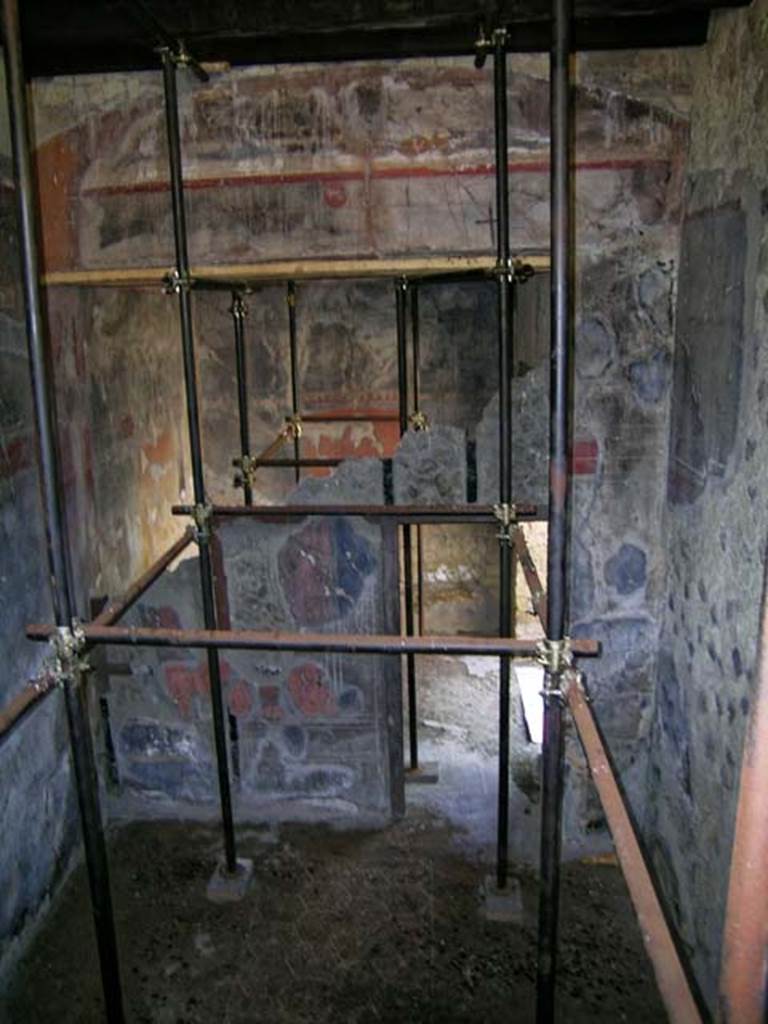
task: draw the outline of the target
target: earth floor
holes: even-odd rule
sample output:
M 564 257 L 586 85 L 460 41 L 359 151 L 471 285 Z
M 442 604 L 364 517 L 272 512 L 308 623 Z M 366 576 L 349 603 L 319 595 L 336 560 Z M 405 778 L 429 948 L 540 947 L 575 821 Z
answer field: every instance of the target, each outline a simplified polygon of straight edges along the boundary
M 537 885 L 530 871 L 517 870 L 523 897 L 523 918 L 516 924 L 490 922 L 483 916 L 482 883 L 489 869 L 455 844 L 451 823 L 425 809 L 412 806 L 403 820 L 377 832 L 337 831 L 322 827 L 286 825 L 239 830 L 239 854 L 254 860 L 254 880 L 246 897 L 238 903 L 214 904 L 206 899 L 206 886 L 221 848 L 218 830 L 198 824 L 150 823 L 125 826 L 110 838 L 110 862 L 127 1017 L 131 1024 L 366 1024 L 376 1022 L 440 1024 L 534 1021 Z M 557 1020 L 571 1024 L 662 1022 L 665 1018 L 621 873 L 613 862 L 570 862 L 563 869 Z M 54 904 L 0 1006 L 0 1018 L 12 1024 L 83 1024 L 103 1020 L 103 1008 L 84 870 L 75 871 Z

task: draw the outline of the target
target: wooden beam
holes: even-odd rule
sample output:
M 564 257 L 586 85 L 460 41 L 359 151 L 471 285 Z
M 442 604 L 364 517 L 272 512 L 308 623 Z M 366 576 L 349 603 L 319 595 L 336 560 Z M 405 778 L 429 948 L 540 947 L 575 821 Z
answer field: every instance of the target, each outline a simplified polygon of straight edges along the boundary
M 761 622 L 755 684 L 751 696 L 751 715 L 744 741 L 738 801 L 729 874 L 728 893 L 723 935 L 718 1022 L 722 1024 L 763 1024 L 766 1020 L 766 979 L 768 975 L 768 917 L 765 909 L 768 890 L 768 794 L 765 787 L 768 774 L 768 567 L 766 567 L 763 591 Z
M 565 687 L 565 698 L 572 714 L 577 733 L 584 749 L 591 774 L 605 813 L 623 873 L 637 917 L 644 945 L 652 964 L 660 994 L 672 1024 L 702 1024 L 702 1017 L 682 960 L 666 918 L 599 727 L 579 674 L 570 674 Z
M 427 278 L 433 275 L 492 272 L 496 262 L 492 256 L 435 256 L 388 258 L 348 258 L 285 260 L 247 264 L 225 264 L 191 267 L 192 277 L 220 282 L 231 281 L 235 284 L 277 283 L 290 280 L 314 280 L 348 278 Z M 161 287 L 170 268 L 100 268 L 83 270 L 53 271 L 44 275 L 42 281 L 45 286 L 126 287 Z M 536 273 L 549 270 L 549 256 L 541 253 L 521 254 L 514 261 L 530 266 Z
M 351 15 L 351 3 L 339 17 L 326 4 L 286 3 L 271 5 L 232 2 L 226 5 L 227 19 L 216 15 L 219 6 L 189 0 L 184 5 L 184 17 L 177 16 L 166 25 L 171 32 L 183 35 L 192 53 L 203 63 L 242 65 L 472 56 L 479 20 L 488 15 L 488 1 L 468 3 L 460 13 L 431 15 L 425 14 L 424 3 L 398 3 L 391 14 L 370 18 L 371 5 L 357 5 L 358 16 Z M 113 5 L 71 4 L 66 20 L 60 17 L 60 5 L 50 0 L 27 0 L 23 32 L 29 74 L 33 77 L 132 70 L 156 70 L 158 65 L 152 37 L 140 36 L 117 21 Z M 598 0 L 576 5 L 573 32 L 575 49 L 581 50 L 702 45 L 706 41 L 709 10 L 714 7 L 747 5 L 748 0 L 640 0 L 619 4 Z M 550 43 L 549 10 L 546 0 L 521 4 L 520 0 L 509 0 L 505 5 L 493 4 L 496 18 L 510 28 L 509 52 L 546 52 Z M 237 28 L 228 18 L 233 11 L 238 21 Z M 189 31 L 193 19 L 198 28 Z

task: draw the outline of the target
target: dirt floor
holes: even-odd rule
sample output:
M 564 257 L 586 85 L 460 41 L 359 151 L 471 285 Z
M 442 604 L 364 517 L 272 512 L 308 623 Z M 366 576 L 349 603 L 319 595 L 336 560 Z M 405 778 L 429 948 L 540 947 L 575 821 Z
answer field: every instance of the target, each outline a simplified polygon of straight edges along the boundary
M 135 1024 L 366 1024 L 370 1022 L 423 1022 L 429 1024 L 533 1021 L 535 965 L 535 881 L 523 875 L 524 914 L 522 924 L 491 923 L 483 918 L 480 888 L 486 870 L 454 852 L 449 827 L 422 810 L 413 809 L 404 820 L 383 831 L 362 833 L 294 826 L 240 832 L 240 853 L 255 860 L 255 879 L 244 901 L 223 906 L 208 902 L 204 892 L 220 845 L 216 830 L 198 825 L 145 824 L 126 827 L 114 837 L 110 852 L 128 1020 Z M 659 1022 L 665 1019 L 619 869 L 611 864 L 575 863 L 564 869 L 559 1014 L 563 1022 Z M 77 872 L 59 898 L 0 1008 L 0 1019 L 13 1024 L 78 1024 L 103 1020 L 99 978 L 83 872 Z

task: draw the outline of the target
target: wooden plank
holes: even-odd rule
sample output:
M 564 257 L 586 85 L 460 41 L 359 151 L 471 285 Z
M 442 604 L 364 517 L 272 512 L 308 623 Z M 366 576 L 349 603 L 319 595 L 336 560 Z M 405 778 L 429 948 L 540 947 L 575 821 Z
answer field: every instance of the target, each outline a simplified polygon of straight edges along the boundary
M 751 713 L 743 748 L 738 800 L 730 865 L 723 939 L 718 1022 L 722 1024 L 766 1024 L 766 950 L 768 946 L 768 917 L 765 910 L 765 898 L 768 887 L 768 795 L 766 788 L 768 773 L 768 569 L 764 581 L 756 677 L 751 696 Z
M 565 696 L 587 759 L 588 765 L 605 813 L 625 880 L 636 912 L 645 948 L 652 963 L 660 994 L 673 1024 L 702 1024 L 702 1018 L 682 961 L 668 924 L 607 750 L 584 687 L 578 674 L 569 674 L 565 687 Z
M 192 277 L 221 282 L 245 283 L 277 283 L 289 280 L 314 280 L 348 278 L 393 278 L 402 276 L 424 278 L 432 275 L 493 270 L 495 263 L 493 256 L 433 256 L 390 258 L 352 258 L 285 260 L 244 264 L 197 265 L 191 268 Z M 161 287 L 170 268 L 105 268 L 85 270 L 55 271 L 43 275 L 42 282 L 45 286 L 126 287 Z M 515 259 L 539 272 L 548 271 L 550 263 L 548 253 L 519 254 Z
M 44 286 L 111 286 L 142 287 L 150 286 L 162 288 L 164 278 L 169 271 L 164 268 L 105 268 L 101 269 L 62 271 L 55 271 L 42 275 L 41 281 Z

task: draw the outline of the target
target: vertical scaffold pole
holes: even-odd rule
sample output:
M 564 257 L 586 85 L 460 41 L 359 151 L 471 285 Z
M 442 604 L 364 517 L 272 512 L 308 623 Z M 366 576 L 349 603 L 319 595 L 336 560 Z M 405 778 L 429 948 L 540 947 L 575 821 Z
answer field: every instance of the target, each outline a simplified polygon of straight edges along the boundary
M 497 227 L 497 264 L 496 268 L 499 384 L 499 503 L 496 508 L 500 520 L 499 545 L 500 588 L 499 595 L 499 635 L 506 638 L 512 636 L 511 594 L 512 586 L 512 538 L 510 530 L 513 513 L 512 495 L 511 392 L 514 298 L 514 283 L 510 254 L 509 221 L 507 97 L 506 52 L 507 38 L 506 29 L 500 28 L 493 33 L 494 59 L 494 117 Z M 500 658 L 499 707 L 499 756 L 496 881 L 499 889 L 506 888 L 508 877 L 510 694 L 511 660 L 507 656 Z
M 417 282 L 413 282 L 410 288 L 411 310 L 411 339 L 413 382 L 412 391 L 414 412 L 422 414 L 420 398 L 420 326 L 419 303 L 419 290 Z M 422 526 L 416 524 L 416 567 L 417 603 L 418 613 L 417 618 L 419 634 L 423 634 L 425 630 L 424 619 L 425 615 L 423 577 L 424 570 Z
M 301 477 L 301 468 L 298 464 L 301 457 L 300 424 L 298 419 L 300 412 L 299 366 L 296 304 L 297 300 L 295 283 L 289 280 L 287 288 L 287 299 L 289 322 L 289 349 L 292 415 L 294 419 L 293 444 L 294 450 L 294 458 L 297 463 L 295 470 L 295 479 L 298 484 Z
M 2 17 L 10 121 L 17 192 L 21 257 L 30 370 L 38 443 L 40 479 L 54 617 L 59 628 L 61 676 L 69 733 L 107 1021 L 111 1024 L 124 1024 L 124 1013 L 106 844 L 99 803 L 97 771 L 84 691 L 84 670 L 75 644 L 65 646 L 73 640 L 74 592 L 67 543 L 56 442 L 55 396 L 48 360 L 39 283 L 39 263 L 35 191 L 29 137 L 29 120 L 17 0 L 3 0 Z
M 168 47 L 161 50 L 162 62 L 176 260 L 176 279 L 178 295 L 188 424 L 197 528 L 204 622 L 207 629 L 216 629 L 215 597 L 210 542 L 211 521 L 205 493 L 199 416 L 186 221 L 185 214 L 177 88 L 177 56 Z M 226 871 L 233 874 L 237 871 L 237 864 L 219 656 L 215 647 L 207 651 L 214 735 L 224 842 Z
M 563 752 L 561 682 L 566 658 L 554 656 L 562 649 L 566 628 L 569 416 L 570 394 L 572 193 L 570 139 L 571 99 L 570 64 L 570 0 L 552 0 L 553 32 L 550 58 L 551 180 L 551 325 L 550 426 L 550 461 L 547 578 L 547 643 L 550 660 L 545 670 L 544 693 L 544 725 L 542 755 L 542 798 L 537 997 L 537 1024 L 551 1024 L 554 1018 L 557 949 L 563 781 Z
M 233 292 L 230 310 L 233 320 L 235 344 L 236 370 L 241 457 L 241 467 L 244 496 L 244 504 L 250 506 L 253 501 L 250 465 L 250 437 L 246 356 L 244 338 L 244 330 L 247 308 L 242 292 Z
M 405 277 L 396 282 L 396 306 L 398 373 L 399 421 L 401 438 L 408 431 L 408 395 L 407 336 L 407 305 L 409 285 Z M 409 653 L 406 657 L 408 710 L 409 714 L 409 770 L 416 773 L 419 769 L 417 704 L 416 689 L 415 656 Z M 413 574 L 412 528 L 408 523 L 402 525 L 405 631 L 407 636 L 414 636 Z

